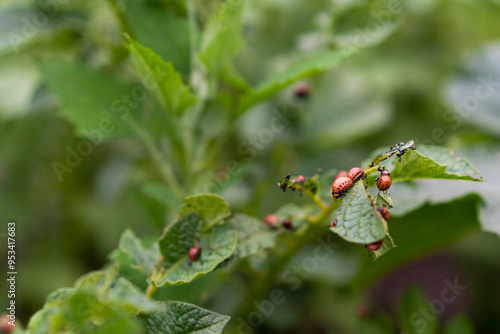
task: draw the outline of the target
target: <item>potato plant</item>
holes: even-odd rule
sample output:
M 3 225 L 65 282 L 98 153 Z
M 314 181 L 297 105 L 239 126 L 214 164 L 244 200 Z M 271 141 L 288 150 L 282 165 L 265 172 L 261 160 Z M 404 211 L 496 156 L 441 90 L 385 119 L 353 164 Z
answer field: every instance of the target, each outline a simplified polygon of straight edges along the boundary
M 396 316 L 366 306 L 360 291 L 392 270 L 482 228 L 478 216 L 479 194 L 453 195 L 446 203 L 427 201 L 433 190 L 426 185 L 437 180 L 486 182 L 479 169 L 448 147 L 406 136 L 404 130 L 397 130 L 397 143 L 373 136 L 369 126 L 382 127 L 391 115 L 379 100 L 360 101 L 371 94 L 361 90 L 345 91 L 349 101 L 357 101 L 339 118 L 335 105 L 313 105 L 317 78 L 334 77 L 331 92 L 324 87 L 322 95 L 344 95 L 334 91 L 352 83 L 349 64 L 390 38 L 404 23 L 403 4 L 397 1 L 355 1 L 327 6 L 325 0 L 290 5 L 298 16 L 315 17 L 318 26 L 308 26 L 307 43 L 286 57 L 264 63 L 252 62 L 255 45 L 272 54 L 292 48 L 293 40 L 273 40 L 274 29 L 263 39 L 260 23 L 270 24 L 274 5 L 242 0 L 212 1 L 111 1 L 43 6 L 42 2 L 27 11 L 54 15 L 28 39 L 25 26 L 10 32 L 10 48 L 1 49 L 7 55 L 37 52 L 36 67 L 43 81 L 32 103 L 43 109 L 57 109 L 56 120 L 70 126 L 75 140 L 46 165 L 58 184 L 73 183 L 80 170 L 106 145 L 127 155 L 132 203 L 146 212 L 145 219 L 131 227 L 119 226 L 120 238 L 101 269 L 84 274 L 70 287 L 60 288 L 47 295 L 45 303 L 23 326 L 19 322 L 13 333 L 268 333 L 288 322 L 286 305 L 301 304 L 292 295 L 323 272 L 338 278 L 349 265 L 347 258 L 337 257 L 349 248 L 369 264 L 344 279 L 336 298 L 348 308 L 359 302 L 355 317 L 330 328 L 328 332 L 393 333 L 398 330 L 410 333 L 474 333 L 473 325 L 467 314 L 441 321 L 435 311 L 422 316 L 419 312 L 433 304 L 417 286 L 409 287 L 399 303 Z M 330 141 L 338 144 L 331 160 L 302 161 L 290 167 L 272 168 L 274 162 L 288 159 L 299 146 L 326 153 L 334 149 Z M 329 325 L 315 320 L 317 315 L 304 313 L 304 322 L 311 326 L 301 332 L 319 332 Z M 369 137 L 371 153 L 362 149 L 363 157 L 353 145 L 339 153 L 338 146 Z M 282 132 L 289 131 L 266 162 L 258 159 Z M 378 31 L 373 35 L 352 28 L 375 22 Z M 247 141 L 238 141 L 245 129 L 254 127 L 261 129 Z M 452 280 L 445 283 L 449 291 L 461 293 L 462 285 Z M 259 201 L 269 202 L 264 215 L 251 205 Z M 113 193 L 113 181 L 103 182 L 103 193 Z M 266 113 L 264 126 L 251 116 Z M 105 40 L 98 36 L 103 28 L 112 30 Z M 121 177 L 116 168 L 102 178 Z M 316 118 L 307 111 L 312 108 L 322 110 Z M 106 224 L 101 223 L 102 235 L 106 239 Z M 307 143 L 295 140 L 295 136 L 307 138 Z M 345 158 L 344 171 L 337 166 Z M 338 117 L 339 125 L 328 122 Z M 281 102 L 281 109 L 272 105 Z

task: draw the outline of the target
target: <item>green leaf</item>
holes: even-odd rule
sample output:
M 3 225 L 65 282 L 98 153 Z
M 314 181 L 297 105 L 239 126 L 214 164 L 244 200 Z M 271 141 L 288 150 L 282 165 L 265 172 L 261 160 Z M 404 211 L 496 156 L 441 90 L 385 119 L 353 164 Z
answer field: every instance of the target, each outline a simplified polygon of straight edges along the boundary
M 184 110 L 195 102 L 195 98 L 191 93 L 188 86 L 184 85 L 180 74 L 175 71 L 172 63 L 166 62 L 152 50 L 143 46 L 126 35 L 127 46 L 132 57 L 134 67 L 146 88 L 152 90 L 157 99 L 166 110 L 175 114 L 181 114 Z
M 368 265 L 360 273 L 353 283 L 360 287 L 370 283 L 388 272 L 445 246 L 470 233 L 480 230 L 480 224 L 478 220 L 478 207 L 482 199 L 476 195 L 468 195 L 453 201 L 436 205 L 427 204 L 412 212 L 402 217 L 390 217 L 390 235 L 398 245 L 397 249 L 387 253 L 376 261 L 376 265 Z
M 207 334 L 221 333 L 224 327 L 231 317 L 218 314 L 188 303 L 171 301 L 167 303 L 164 311 L 149 315 L 142 316 L 141 318 L 147 334 L 188 334 L 186 333 Z
M 303 58 L 298 60 L 283 71 L 271 76 L 260 84 L 257 89 L 250 91 L 243 96 L 238 107 L 238 113 L 242 113 L 249 108 L 254 105 L 269 98 L 290 84 L 300 79 L 324 72 L 332 68 L 342 62 L 346 58 L 341 51 L 323 51 L 311 54 Z
M 109 270 L 92 272 L 81 277 L 75 284 L 75 291 L 84 292 L 88 292 L 96 295 L 98 301 L 104 304 L 112 303 L 113 305 L 122 307 L 130 312 L 145 313 L 151 313 L 161 310 L 161 304 L 148 298 L 143 292 L 139 290 L 124 278 L 119 276 L 118 271 L 112 266 Z
M 178 16 L 169 11 L 158 8 L 158 6 L 152 5 L 153 1 L 133 0 L 123 0 L 126 9 L 127 19 L 131 27 L 132 32 L 131 36 L 140 43 L 146 47 L 150 48 L 163 59 L 172 63 L 175 69 L 181 73 L 184 77 L 188 77 L 190 70 L 190 35 L 187 20 L 183 17 Z
M 369 317 L 359 320 L 357 324 L 357 328 L 356 333 L 361 334 L 391 334 L 396 333 L 392 317 L 386 314 L 380 315 L 377 314 L 377 316 L 371 315 Z
M 60 112 L 61 116 L 75 126 L 77 133 L 85 136 L 97 143 L 104 138 L 116 137 L 130 132 L 123 122 L 129 116 L 130 112 L 140 107 L 139 103 L 131 101 L 133 104 L 128 105 L 121 100 L 123 95 L 130 95 L 132 86 L 117 80 L 110 76 L 95 72 L 86 67 L 59 62 L 41 63 L 41 71 L 51 91 L 58 96 L 62 104 Z
M 93 272 L 83 276 L 76 282 L 74 288 L 66 288 L 57 290 L 49 295 L 43 309 L 36 313 L 30 320 L 28 327 L 31 333 L 67 333 L 76 328 L 81 332 L 103 333 L 137 333 L 139 329 L 139 324 L 133 316 L 138 313 L 155 313 L 163 310 L 163 305 L 148 298 L 127 280 L 119 276 L 116 266 L 103 271 Z
M 86 18 L 75 11 L 58 11 L 57 15 L 48 20 L 42 24 L 38 24 L 39 21 L 34 21 L 35 16 L 39 18 L 47 15 L 45 11 L 41 7 L 37 8 L 26 8 L 23 3 L 21 8 L 17 3 L 16 6 L 2 6 L 2 10 L 0 13 L 0 22 L 2 23 L 0 31 L 0 57 L 23 54 L 22 52 L 29 51 L 38 46 L 47 46 L 47 48 L 51 48 L 58 42 L 58 38 L 65 40 L 64 36 L 71 36 L 71 34 L 75 34 L 84 27 Z M 29 21 L 25 18 L 34 18 Z
M 387 208 L 391 208 L 393 207 L 393 203 L 392 198 L 388 195 L 390 194 L 386 193 L 379 192 L 376 197 L 375 200 L 376 205 L 379 206 L 386 206 Z
M 168 226 L 163 235 L 159 241 L 159 248 L 162 255 L 162 266 L 168 269 L 179 264 L 186 259 L 189 251 L 192 247 L 199 243 L 201 232 L 201 222 L 198 217 L 198 213 L 191 213 L 185 215 L 173 224 Z
M 209 272 L 216 268 L 216 266 L 232 255 L 236 248 L 238 237 L 236 231 L 223 228 L 214 228 L 212 232 L 206 239 L 200 242 L 201 222 L 195 212 L 187 215 L 168 227 L 159 242 L 160 250 L 162 257 L 161 267 L 156 268 L 156 273 L 152 276 L 152 280 L 156 286 L 163 286 L 167 284 L 180 284 L 189 282 L 201 275 Z M 199 258 L 191 264 L 188 258 L 189 249 L 197 244 L 201 245 L 201 254 Z
M 369 197 L 362 182 L 357 181 L 352 188 L 347 191 L 342 200 L 342 203 L 336 211 L 337 221 L 337 227 L 331 227 L 330 230 L 338 234 L 344 239 L 351 242 L 363 244 L 369 244 L 384 239 L 387 231 L 387 225 L 373 205 L 372 201 Z
M 417 286 L 411 286 L 404 296 L 400 308 L 400 315 L 399 313 L 400 324 L 405 331 L 409 334 L 433 334 L 437 332 L 438 322 L 437 317 L 431 308 L 429 301 L 423 294 Z
M 128 312 L 127 310 L 113 303 L 107 303 L 100 300 L 98 295 L 89 291 L 79 291 L 77 290 L 62 307 L 62 321 L 59 326 L 55 325 L 49 333 L 73 333 L 76 328 L 78 333 L 91 333 L 95 334 L 118 333 L 134 334 L 140 332 L 140 323 L 133 313 Z
M 193 212 L 198 213 L 199 217 L 203 222 L 204 229 L 207 229 L 214 225 L 231 214 L 228 203 L 220 196 L 213 194 L 200 194 L 186 197 L 185 202 L 179 213 L 179 218 Z
M 242 13 L 245 2 L 244 0 L 229 0 L 221 5 L 218 13 L 210 18 L 203 32 L 201 48 L 199 55 L 200 60 L 205 64 L 209 72 L 219 74 L 226 65 L 238 51 L 242 45 L 242 38 L 241 34 L 242 26 Z
M 396 247 L 391 236 L 387 233 L 380 248 L 377 251 L 369 252 L 372 253 L 372 258 L 373 260 L 377 260 L 378 258 L 386 253 L 392 249 Z
M 274 233 L 261 221 L 255 218 L 241 214 L 236 214 L 228 222 L 226 227 L 236 230 L 238 233 L 238 242 L 235 255 L 236 257 L 241 258 L 256 254 L 267 248 L 274 247 L 276 240 L 276 233 Z
M 159 248 L 157 243 L 152 244 L 151 247 L 145 247 L 141 242 L 130 229 L 125 230 L 120 239 L 119 246 L 120 250 L 124 252 L 129 255 L 131 262 L 131 266 L 136 269 L 140 270 L 150 277 L 153 273 L 155 265 L 158 261 L 160 257 L 160 253 Z
M 443 329 L 443 334 L 475 334 L 474 326 L 472 322 L 467 315 L 463 314 L 455 317 L 447 321 Z
M 391 176 L 394 181 L 399 180 L 408 180 L 422 178 L 449 179 L 480 181 L 486 181 L 475 167 L 467 160 L 463 158 L 456 157 L 450 149 L 444 147 L 417 145 L 417 149 L 409 151 L 403 155 L 400 163 L 396 157 L 394 164 L 394 168 L 391 172 Z

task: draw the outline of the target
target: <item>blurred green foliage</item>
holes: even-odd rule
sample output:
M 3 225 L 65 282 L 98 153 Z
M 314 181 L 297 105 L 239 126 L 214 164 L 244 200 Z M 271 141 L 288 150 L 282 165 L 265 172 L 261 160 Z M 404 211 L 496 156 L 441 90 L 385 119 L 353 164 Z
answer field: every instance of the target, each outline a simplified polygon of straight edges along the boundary
M 398 328 L 412 332 L 411 325 L 398 319 L 399 309 L 411 315 L 414 308 L 440 297 L 444 280 L 465 282 L 467 290 L 438 315 L 441 324 L 459 313 L 468 315 L 445 324 L 445 332 L 474 332 L 500 333 L 499 287 L 490 282 L 499 275 L 500 179 L 498 172 L 500 157 L 500 7 L 499 1 L 430 0 L 420 1 L 318 0 L 273 0 L 235 1 L 236 10 L 213 21 L 219 1 L 174 1 L 170 0 L 48 1 L 0 1 L 0 220 L 4 227 L 9 220 L 17 221 L 17 312 L 23 325 L 43 304 L 50 291 L 71 286 L 80 275 L 102 268 L 107 261 L 128 262 L 118 248 L 121 233 L 130 227 L 139 237 L 155 238 L 167 223 L 174 221 L 186 195 L 215 192 L 228 201 L 232 211 L 262 218 L 286 205 L 308 203 L 299 193 L 282 193 L 275 183 L 286 173 L 312 175 L 320 170 L 321 198 L 331 198 L 328 187 L 337 171 L 358 165 L 377 148 L 412 139 L 418 144 L 443 145 L 471 161 L 489 182 L 477 183 L 432 180 L 395 184 L 390 190 L 394 203 L 391 234 L 397 247 L 372 264 L 362 247 L 346 243 L 325 230 L 321 237 L 303 246 L 285 267 L 276 288 L 283 292 L 287 302 L 273 305 L 274 312 L 257 328 L 257 332 L 330 333 L 386 333 Z M 234 318 L 229 328 L 236 330 L 241 324 L 237 310 L 248 294 L 248 268 L 259 268 L 260 260 L 252 257 L 238 262 L 234 271 L 214 271 L 184 286 L 160 288 L 155 297 L 186 301 Z M 203 100 L 204 108 L 179 120 L 164 110 L 180 114 L 193 103 L 185 89 L 163 103 L 154 100 L 154 93 L 131 100 L 124 95 L 142 94 L 148 69 L 140 66 L 143 58 L 153 59 L 168 73 L 168 61 L 180 75 L 171 81 L 156 78 L 164 94 L 171 92 L 171 82 L 189 84 Z M 318 243 L 332 241 L 337 245 L 331 256 L 311 272 L 303 269 Z M 148 144 L 139 128 L 145 128 L 167 158 L 171 171 L 158 169 L 148 153 Z M 83 147 L 83 134 L 92 140 L 89 153 L 73 160 L 75 166 L 58 177 L 53 163 L 68 164 L 68 154 Z M 295 97 L 292 86 L 298 79 L 307 81 L 311 93 L 307 99 Z M 129 268 L 122 273 L 144 290 L 144 276 Z M 216 75 L 203 82 L 198 61 Z M 294 246 L 292 238 L 277 244 L 278 249 Z M 193 44 L 202 50 L 199 60 L 192 58 Z M 403 294 L 412 283 L 418 284 L 427 296 L 414 289 Z M 1 265 L 6 268 L 5 248 L 2 236 Z M 359 314 L 360 304 L 368 307 L 370 315 Z M 234 28 L 242 16 L 242 37 Z M 125 110 L 130 117 L 124 126 L 120 118 Z M 1 280 L 0 291 L 7 291 L 6 280 Z M 83 292 L 70 298 L 91 298 Z M 257 281 L 274 283 L 268 276 Z M 173 176 L 179 184 L 165 181 Z M 192 137 L 181 130 L 188 126 Z M 154 58 L 147 47 L 162 58 Z M 127 318 L 117 325 L 128 326 Z

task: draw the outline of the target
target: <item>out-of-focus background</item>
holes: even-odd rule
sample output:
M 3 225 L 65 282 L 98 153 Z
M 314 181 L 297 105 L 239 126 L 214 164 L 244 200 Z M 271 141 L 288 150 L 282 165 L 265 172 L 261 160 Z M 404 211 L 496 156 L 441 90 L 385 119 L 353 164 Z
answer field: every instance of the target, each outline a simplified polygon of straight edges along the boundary
M 252 86 L 300 55 L 319 48 L 337 47 L 354 56 L 328 72 L 305 80 L 311 92 L 308 98 L 295 97 L 292 86 L 231 122 L 219 122 L 218 106 L 228 102 L 226 95 L 213 104 L 203 123 L 216 139 L 221 128 L 231 128 L 230 136 L 206 167 L 206 179 L 216 179 L 232 160 L 240 163 L 241 171 L 217 189 L 190 188 L 189 193 L 215 191 L 228 200 L 233 211 L 263 217 L 286 203 L 308 201 L 296 193 L 282 193 L 275 185 L 286 173 L 312 175 L 318 170 L 340 170 L 359 165 L 374 149 L 412 139 L 418 144 L 442 145 L 469 159 L 489 181 L 482 183 L 459 181 L 427 181 L 409 185 L 395 185 L 390 192 L 396 202 L 390 224 L 396 226 L 395 242 L 401 246 L 382 258 L 378 268 L 368 264 L 365 250 L 342 242 L 334 256 L 317 270 L 301 277 L 300 289 L 286 292 L 287 300 L 260 328 L 261 332 L 353 333 L 361 304 L 374 312 L 396 313 L 403 293 L 412 282 L 418 284 L 430 300 L 439 300 L 448 281 L 467 286 L 453 302 L 447 303 L 439 314 L 441 321 L 465 312 L 473 322 L 477 332 L 500 333 L 500 287 L 497 283 L 500 277 L 500 173 L 500 1 L 434 0 L 357 1 L 353 0 L 252 0 L 245 4 L 243 34 L 245 43 L 234 65 Z M 73 161 L 74 166 L 59 179 L 53 163 L 68 163 L 68 154 L 82 143 L 60 101 L 49 89 L 46 82 L 57 76 L 43 65 L 50 61 L 82 64 L 126 83 L 137 81 L 131 72 L 122 38 L 123 30 L 173 64 L 187 81 L 190 71 L 188 26 L 184 2 L 171 0 L 0 1 L 0 176 L 1 268 L 7 268 L 5 237 L 7 221 L 17 221 L 17 313 L 24 325 L 35 311 L 41 308 L 48 293 L 60 287 L 71 286 L 80 275 L 102 267 L 118 244 L 121 233 L 129 226 L 140 236 L 152 236 L 158 233 L 178 203 L 165 206 L 153 194 L 155 187 L 144 187 L 151 179 L 151 167 L 140 145 L 117 132 L 109 139 L 91 146 L 91 152 Z M 220 286 L 221 276 L 214 272 L 192 283 L 189 288 L 172 291 L 172 295 L 229 315 L 234 308 L 228 295 L 240 293 L 237 285 Z M 82 107 L 98 108 L 91 98 L 77 94 L 81 78 L 75 75 L 66 84 Z M 480 221 L 484 231 L 448 232 L 465 220 Z M 195 1 L 201 23 L 217 3 L 213 1 Z M 281 131 L 266 131 L 277 114 L 286 116 L 286 125 Z M 405 253 L 404 243 L 430 245 L 421 253 Z M 301 263 L 314 249 L 315 244 L 301 251 L 290 267 Z M 0 307 L 5 310 L 6 280 L 0 280 Z

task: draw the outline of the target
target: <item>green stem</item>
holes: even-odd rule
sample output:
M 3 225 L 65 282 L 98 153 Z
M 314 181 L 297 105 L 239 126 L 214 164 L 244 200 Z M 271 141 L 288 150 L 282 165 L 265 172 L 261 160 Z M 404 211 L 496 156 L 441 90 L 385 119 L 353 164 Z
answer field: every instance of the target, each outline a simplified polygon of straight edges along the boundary
M 147 132 L 143 129 L 134 121 L 127 117 L 126 121 L 128 125 L 132 130 L 141 140 L 152 157 L 160 171 L 163 177 L 167 183 L 178 197 L 179 198 L 183 198 L 183 190 L 177 179 L 174 174 L 168 162 L 163 159 L 162 153 L 158 149 L 151 138 Z
M 369 167 L 368 167 L 364 170 L 365 174 L 365 175 L 369 175 L 374 173 L 378 171 L 379 167 L 384 167 L 380 165 L 375 165 L 377 166 Z
M 322 201 L 317 193 L 314 195 L 311 194 L 307 192 L 306 193 L 322 210 L 323 211 L 325 211 L 329 209 L 329 207 Z
M 115 14 L 119 21 L 122 27 L 123 32 L 127 33 L 127 34 L 133 38 L 134 38 L 134 34 L 130 26 L 125 13 L 122 9 L 118 4 L 117 0 L 108 0 L 109 3 L 111 8 Z
M 321 213 L 317 217 L 310 220 L 307 230 L 292 244 L 290 244 L 286 251 L 275 259 L 274 261 L 270 261 L 267 266 L 266 274 L 259 277 L 257 282 L 253 283 L 251 288 L 249 289 L 242 305 L 241 306 L 237 316 L 242 316 L 250 312 L 253 307 L 253 302 L 263 300 L 269 293 L 278 280 L 281 273 L 295 255 L 306 245 L 316 238 L 325 231 L 324 224 L 325 221 L 336 208 L 340 205 L 341 201 L 333 201 L 330 206 L 326 206 L 318 197 L 317 200 L 323 204 Z
M 146 294 L 150 299 L 156 291 L 157 290 L 157 286 L 155 285 L 151 282 L 150 282 L 146 290 Z
M 190 53 L 191 73 L 194 73 L 193 69 L 197 68 L 197 54 L 198 28 L 196 22 L 196 8 L 193 0 L 186 0 L 187 16 L 190 36 L 189 40 L 190 44 Z M 191 86 L 194 86 L 193 77 L 191 75 Z

